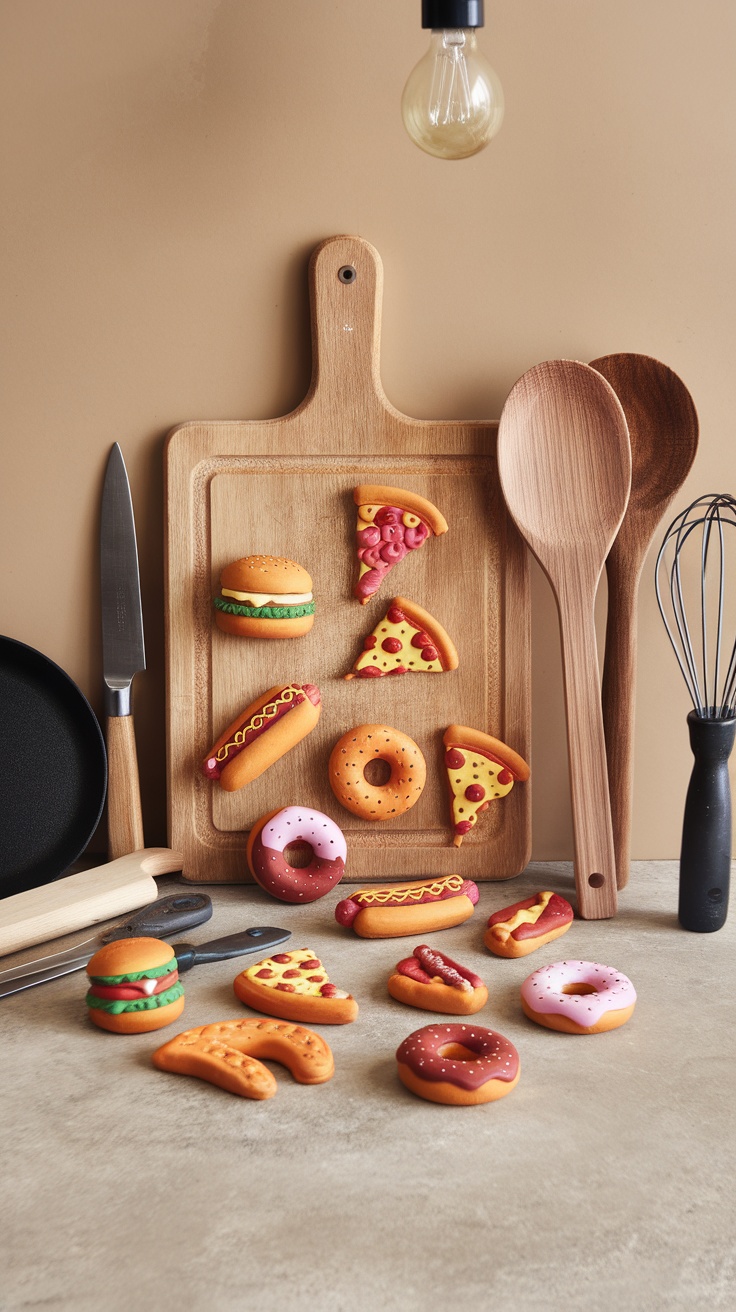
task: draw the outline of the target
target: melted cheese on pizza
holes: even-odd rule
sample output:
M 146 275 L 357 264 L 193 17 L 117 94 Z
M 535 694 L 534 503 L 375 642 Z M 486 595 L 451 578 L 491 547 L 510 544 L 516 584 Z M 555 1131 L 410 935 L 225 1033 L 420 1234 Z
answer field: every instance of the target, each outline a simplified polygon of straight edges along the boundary
M 350 995 L 331 984 L 324 966 L 310 949 L 301 949 L 277 954 L 252 966 L 243 973 L 248 980 L 263 987 L 277 989 L 282 992 L 295 993 L 305 996 L 327 996 L 335 998 L 346 998 Z
M 443 667 L 437 651 L 428 635 L 409 621 L 397 607 L 392 606 L 386 616 L 375 627 L 365 640 L 365 649 L 353 667 L 354 672 L 370 669 L 381 675 L 399 672 L 443 672 Z
M 475 749 L 453 746 L 446 751 L 445 760 L 452 797 L 452 817 L 457 833 L 463 834 L 476 824 L 478 813 L 492 801 L 507 794 L 513 786 L 514 779 L 507 767 Z

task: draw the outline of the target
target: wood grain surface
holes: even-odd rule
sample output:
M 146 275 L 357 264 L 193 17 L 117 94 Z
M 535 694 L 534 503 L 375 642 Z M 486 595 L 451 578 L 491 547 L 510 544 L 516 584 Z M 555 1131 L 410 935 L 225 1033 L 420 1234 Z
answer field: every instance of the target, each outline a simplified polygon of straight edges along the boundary
M 420 421 L 401 415 L 385 398 L 378 375 L 382 266 L 375 249 L 358 237 L 336 237 L 319 245 L 310 264 L 314 362 L 312 384 L 303 404 L 284 418 L 266 421 L 185 423 L 170 434 L 165 456 L 167 521 L 166 588 L 169 840 L 184 853 L 184 877 L 200 882 L 249 880 L 245 856 L 247 830 L 264 812 L 296 803 L 318 808 L 337 820 L 349 842 L 346 878 L 380 881 L 458 871 L 476 879 L 509 878 L 522 870 L 530 856 L 531 784 L 515 786 L 508 797 L 492 805 L 458 851 L 453 845 L 442 746 L 442 731 L 453 721 L 489 731 L 530 759 L 530 639 L 528 566 L 525 548 L 505 510 L 498 479 L 494 422 Z M 392 823 L 361 822 L 340 806 L 328 786 L 327 763 L 334 742 L 347 730 L 368 721 L 401 729 L 418 743 L 427 760 L 428 782 L 417 806 Z M 280 681 L 314 682 L 322 689 L 323 711 L 316 730 L 244 790 L 229 795 L 201 775 L 199 764 L 226 724 L 257 695 Z M 256 552 L 290 557 L 307 568 L 313 579 L 317 618 L 310 634 L 293 640 L 250 640 L 223 633 L 214 625 L 212 603 L 221 569 L 232 560 Z M 351 595 L 357 572 L 353 487 L 365 481 L 407 489 L 433 500 L 449 522 L 449 533 L 430 539 L 396 566 L 375 597 L 364 607 Z M 398 593 L 423 606 L 442 623 L 459 650 L 460 667 L 452 672 L 344 682 L 362 643 Z M 346 265 L 356 270 L 350 283 L 337 276 Z
M 180 871 L 182 863 L 180 854 L 169 849 L 148 848 L 119 858 L 104 866 L 82 871 L 47 884 L 0 900 L 0 955 L 8 954 L 135 910 L 155 900 L 158 894 L 154 876 Z
M 602 690 L 603 712 L 618 888 L 625 887 L 629 878 L 633 783 L 633 754 L 637 665 L 637 601 L 642 567 L 658 525 L 691 468 L 697 450 L 699 428 L 696 410 L 688 389 L 671 369 L 651 357 L 630 353 L 620 353 L 596 359 L 590 364 L 610 382 L 623 408 L 629 430 L 632 458 L 632 485 L 627 510 L 606 561 L 608 585 L 608 607 Z
M 108 814 L 108 854 L 111 861 L 128 853 L 139 851 L 145 846 L 134 723 L 133 716 L 113 716 L 107 718 L 106 733 L 108 760 L 108 793 L 107 798 Z
M 603 565 L 625 510 L 629 494 L 631 463 L 627 426 L 621 407 L 610 385 L 588 365 L 559 359 L 534 366 L 516 383 L 503 409 L 499 432 L 499 467 L 504 496 L 514 520 L 546 573 L 556 597 L 560 618 L 574 838 L 574 861 L 579 914 L 587 919 L 606 918 L 616 912 L 616 877 L 594 621 L 595 594 Z

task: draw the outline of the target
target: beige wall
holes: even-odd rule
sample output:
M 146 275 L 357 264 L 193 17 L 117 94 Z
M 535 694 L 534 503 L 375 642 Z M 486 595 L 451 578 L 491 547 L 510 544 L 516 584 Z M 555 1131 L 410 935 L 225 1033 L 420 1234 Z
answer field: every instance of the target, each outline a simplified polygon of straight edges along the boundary
M 398 107 L 403 81 L 425 47 L 417 0 L 3 0 L 0 10 L 3 241 L 0 253 L 3 339 L 0 630 L 40 648 L 67 669 L 101 711 L 96 544 L 101 475 L 110 445 L 120 440 L 129 467 L 139 533 L 149 671 L 137 680 L 135 705 L 148 842 L 165 841 L 162 573 L 162 443 L 168 428 L 188 418 L 262 418 L 286 413 L 305 393 L 310 369 L 305 267 L 312 246 L 334 232 L 357 232 L 378 247 L 385 269 L 382 369 L 386 393 L 398 408 L 416 417 L 496 418 L 515 377 L 540 359 L 631 351 L 654 355 L 677 371 L 691 390 L 701 417 L 701 452 L 677 507 L 702 491 L 735 490 L 734 189 L 736 7 L 727 0 L 490 0 L 482 43 L 504 84 L 508 113 L 500 137 L 475 159 L 450 164 L 422 155 L 404 134 Z M 686 694 L 660 626 L 648 565 L 642 589 L 634 856 L 675 856 L 690 760 L 685 728 Z M 538 859 L 570 855 L 570 838 L 556 615 L 545 583 L 534 570 L 534 849 Z

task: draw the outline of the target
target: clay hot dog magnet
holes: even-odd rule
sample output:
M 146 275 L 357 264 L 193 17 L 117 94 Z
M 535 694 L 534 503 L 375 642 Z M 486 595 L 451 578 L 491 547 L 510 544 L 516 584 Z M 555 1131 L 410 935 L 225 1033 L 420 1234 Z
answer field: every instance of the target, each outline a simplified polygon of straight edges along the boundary
M 202 770 L 206 777 L 217 781 L 226 792 L 236 791 L 253 781 L 271 765 L 306 736 L 316 726 L 321 710 L 321 693 L 314 684 L 274 686 L 242 711 L 217 740 L 202 764 Z
M 399 1001 L 418 1008 L 453 1015 L 469 1015 L 479 1011 L 488 1001 L 488 991 L 480 977 L 437 950 L 422 945 L 414 949 L 412 956 L 399 962 L 388 982 L 388 993 Z
M 510 958 L 517 958 L 528 954 L 565 933 L 569 929 L 574 917 L 573 908 L 567 900 L 550 891 L 542 891 L 525 900 L 520 901 L 491 915 L 484 937 L 484 945 L 495 955 Z
M 457 874 L 408 883 L 373 887 L 360 890 L 338 904 L 335 910 L 335 917 L 339 924 L 353 929 L 359 936 L 369 938 L 387 938 L 426 933 L 460 924 L 472 915 L 479 896 L 477 885 Z

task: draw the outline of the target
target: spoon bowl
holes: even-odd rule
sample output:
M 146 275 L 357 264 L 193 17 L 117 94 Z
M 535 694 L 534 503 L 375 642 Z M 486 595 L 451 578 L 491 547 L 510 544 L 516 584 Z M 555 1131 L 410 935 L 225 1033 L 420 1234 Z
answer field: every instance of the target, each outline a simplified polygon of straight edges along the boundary
M 578 909 L 581 916 L 590 919 L 610 917 L 616 912 L 616 879 L 594 620 L 595 595 L 600 574 L 625 512 L 631 480 L 631 457 L 625 416 L 614 391 L 599 372 L 578 361 L 556 360 L 536 365 L 518 380 L 504 406 L 498 432 L 498 456 L 501 488 L 510 514 L 551 583 L 559 611 L 564 677 Z
M 632 462 L 631 494 L 626 512 L 606 562 L 609 595 L 602 696 L 618 888 L 625 887 L 629 879 L 637 641 L 636 624 L 637 598 L 642 567 L 655 532 L 665 512 L 690 471 L 698 446 L 698 416 L 688 389 L 670 368 L 649 356 L 621 353 L 595 359 L 591 366 L 611 384 L 621 404 L 629 427 Z

